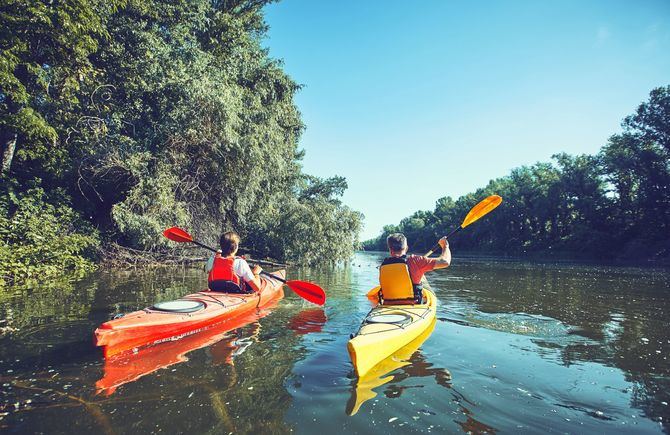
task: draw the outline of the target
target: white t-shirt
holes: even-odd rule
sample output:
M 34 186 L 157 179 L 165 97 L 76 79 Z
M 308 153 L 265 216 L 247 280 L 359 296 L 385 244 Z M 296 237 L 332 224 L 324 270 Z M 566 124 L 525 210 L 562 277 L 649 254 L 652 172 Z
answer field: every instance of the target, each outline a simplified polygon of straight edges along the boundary
M 235 258 L 233 265 L 234 273 L 246 282 L 252 281 L 255 277 L 251 269 L 246 260 L 239 258 Z M 215 256 L 214 255 L 210 257 L 206 266 L 206 270 L 208 273 L 212 270 Z

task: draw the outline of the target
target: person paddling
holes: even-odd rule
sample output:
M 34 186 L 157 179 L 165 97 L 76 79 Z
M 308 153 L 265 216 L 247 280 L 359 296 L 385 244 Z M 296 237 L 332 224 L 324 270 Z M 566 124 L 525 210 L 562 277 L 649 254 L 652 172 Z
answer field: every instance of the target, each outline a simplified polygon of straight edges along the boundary
M 446 237 L 441 238 L 438 243 L 442 249 L 441 255 L 436 258 L 429 258 L 424 256 L 412 255 L 407 256 L 408 245 L 406 237 L 400 233 L 394 233 L 387 236 L 387 244 L 390 255 L 382 263 L 379 269 L 379 280 L 381 288 L 379 292 L 379 299 L 381 304 L 421 304 L 423 296 L 422 280 L 425 273 L 434 270 L 449 267 L 451 260 L 451 252 Z
M 208 275 L 208 286 L 210 290 L 219 292 L 234 293 L 244 293 L 259 292 L 261 284 L 259 276 L 262 270 L 260 266 L 256 265 L 252 270 L 246 260 L 240 257 L 236 257 L 240 241 L 239 235 L 232 230 L 221 235 L 220 240 L 220 250 L 209 259 L 206 268 Z

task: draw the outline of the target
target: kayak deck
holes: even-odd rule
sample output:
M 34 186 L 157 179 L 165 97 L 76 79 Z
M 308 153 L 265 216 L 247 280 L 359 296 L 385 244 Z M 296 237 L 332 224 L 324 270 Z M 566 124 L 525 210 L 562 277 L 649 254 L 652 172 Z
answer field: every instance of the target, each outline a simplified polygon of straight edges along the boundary
M 399 305 L 377 306 L 369 312 L 358 331 L 348 343 L 348 349 L 352 362 L 359 377 L 364 375 L 377 364 L 396 351 L 409 343 L 416 338 L 429 327 L 436 316 L 436 297 L 430 289 L 424 288 L 424 295 L 425 303 L 413 305 Z M 375 318 L 380 318 L 379 315 L 389 319 L 397 319 L 390 323 L 384 322 L 374 323 Z
M 102 324 L 94 333 L 95 345 L 102 347 L 105 358 L 136 348 L 166 341 L 173 341 L 199 332 L 210 325 L 231 319 L 267 305 L 273 301 L 283 298 L 283 283 L 277 280 L 263 276 L 261 280 L 261 289 L 260 293 L 244 294 L 231 294 L 214 292 L 207 290 L 185 296 L 178 300 L 194 302 L 201 306 L 197 311 L 183 313 L 158 310 L 152 307 L 130 313 Z M 281 278 L 285 278 L 285 269 L 273 273 Z

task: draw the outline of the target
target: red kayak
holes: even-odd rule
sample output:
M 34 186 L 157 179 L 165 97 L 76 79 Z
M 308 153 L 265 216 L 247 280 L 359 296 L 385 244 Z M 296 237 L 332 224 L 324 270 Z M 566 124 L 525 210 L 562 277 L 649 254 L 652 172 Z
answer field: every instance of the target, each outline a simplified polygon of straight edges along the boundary
M 163 343 L 158 346 L 146 346 L 133 353 L 118 354 L 105 360 L 104 365 L 104 376 L 96 382 L 96 392 L 111 395 L 120 386 L 137 380 L 144 376 L 157 371 L 188 360 L 187 354 L 198 349 L 210 346 L 213 365 L 226 364 L 233 364 L 233 355 L 240 350 L 235 335 L 229 335 L 231 331 L 257 321 L 269 314 L 281 299 L 277 298 L 258 310 L 253 310 L 247 313 L 205 328 L 202 332 L 188 336 L 180 340 Z
M 236 318 L 268 305 L 284 297 L 283 283 L 267 276 L 261 276 L 261 293 L 245 294 L 233 294 L 214 292 L 207 290 L 185 296 L 175 301 L 160 303 L 142 310 L 133 312 L 116 319 L 104 323 L 95 330 L 95 345 L 103 347 L 104 357 L 108 358 L 126 351 L 136 351 L 142 347 L 180 339 L 202 331 L 214 324 Z M 286 274 L 285 270 L 280 270 L 273 273 L 284 280 Z

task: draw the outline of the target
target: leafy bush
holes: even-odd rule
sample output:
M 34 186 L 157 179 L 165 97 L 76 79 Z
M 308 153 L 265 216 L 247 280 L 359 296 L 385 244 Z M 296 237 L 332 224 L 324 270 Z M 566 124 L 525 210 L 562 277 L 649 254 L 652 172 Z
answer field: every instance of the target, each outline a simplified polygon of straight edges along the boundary
M 82 221 L 76 212 L 70 207 L 64 204 L 54 205 L 49 202 L 44 190 L 39 187 L 32 187 L 20 194 L 16 194 L 11 188 L 0 195 L 0 285 L 32 278 L 44 278 L 62 275 L 64 271 L 84 272 L 94 269 L 93 257 L 99 244 L 98 234 L 91 226 Z

